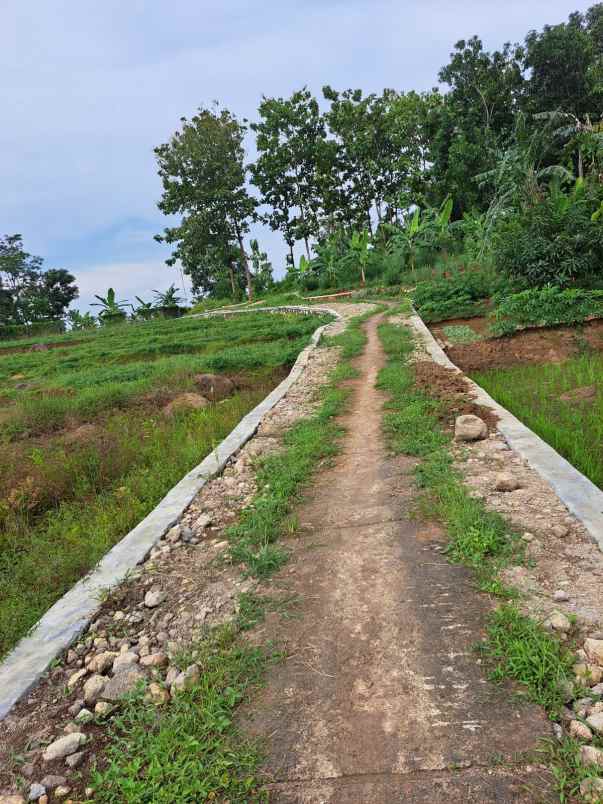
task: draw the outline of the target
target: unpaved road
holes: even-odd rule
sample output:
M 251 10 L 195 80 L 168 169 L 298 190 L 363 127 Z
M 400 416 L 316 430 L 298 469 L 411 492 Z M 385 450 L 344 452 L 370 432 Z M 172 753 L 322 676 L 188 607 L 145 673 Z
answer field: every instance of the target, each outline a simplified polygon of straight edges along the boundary
M 438 528 L 412 516 L 415 496 L 411 459 L 389 456 L 380 433 L 384 396 L 374 387 L 377 374 L 384 361 L 375 318 L 366 325 L 370 343 L 357 362 L 361 377 L 352 382 L 352 403 L 343 423 L 348 431 L 335 466 L 321 473 L 298 512 L 301 528 L 290 544 L 294 557 L 272 584 L 300 597 L 299 618 L 268 617 L 260 637 L 286 645 L 288 658 L 272 669 L 266 686 L 244 712 L 244 725 L 248 732 L 265 740 L 271 801 L 350 804 L 358 802 L 534 802 L 546 800 L 547 774 L 521 756 L 551 731 L 539 708 L 516 701 L 510 687 L 490 684 L 471 647 L 480 638 L 490 602 L 475 590 L 469 570 L 450 565 L 440 553 L 445 538 Z

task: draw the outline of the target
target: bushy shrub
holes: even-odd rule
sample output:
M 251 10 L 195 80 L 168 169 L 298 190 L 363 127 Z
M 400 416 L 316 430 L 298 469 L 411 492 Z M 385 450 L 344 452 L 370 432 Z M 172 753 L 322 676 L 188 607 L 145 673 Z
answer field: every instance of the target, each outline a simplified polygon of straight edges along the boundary
M 491 327 L 492 334 L 497 335 L 511 334 L 521 328 L 529 326 L 544 326 L 569 325 L 583 322 L 592 317 L 603 317 L 603 290 L 590 291 L 581 289 L 566 289 L 550 286 L 540 289 L 530 289 L 502 298 L 491 315 L 494 321 Z
M 496 267 L 511 278 L 522 280 L 531 287 L 541 287 L 550 284 L 560 287 L 588 281 L 602 269 L 603 257 L 603 221 L 591 219 L 599 205 L 603 190 L 594 186 L 587 188 L 580 185 L 568 194 L 555 187 L 538 203 L 524 207 L 501 221 L 493 239 L 493 254 Z
M 61 320 L 50 320 L 46 321 L 41 321 L 33 322 L 27 325 L 17 324 L 4 324 L 0 325 L 0 340 L 9 338 L 39 336 L 64 333 L 65 329 L 65 323 Z
M 450 277 L 418 282 L 413 293 L 413 302 L 417 311 L 425 321 L 433 322 L 449 318 L 468 317 L 482 314 L 485 310 L 485 301 L 504 287 L 506 281 L 490 270 L 469 270 L 471 271 L 453 273 Z

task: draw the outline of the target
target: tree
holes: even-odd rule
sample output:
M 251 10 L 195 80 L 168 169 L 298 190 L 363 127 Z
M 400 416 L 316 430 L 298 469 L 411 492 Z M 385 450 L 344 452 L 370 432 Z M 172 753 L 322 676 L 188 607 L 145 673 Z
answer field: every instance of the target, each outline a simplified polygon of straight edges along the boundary
M 243 238 L 248 233 L 250 221 L 254 218 L 257 202 L 249 194 L 245 185 L 246 174 L 243 141 L 246 128 L 226 109 L 220 110 L 217 106 L 212 109 L 202 109 L 189 121 L 182 117 L 182 129 L 174 134 L 169 142 L 154 149 L 163 186 L 163 194 L 158 206 L 166 214 L 178 214 L 183 217 L 179 226 L 168 228 L 156 239 L 177 245 L 168 263 L 173 265 L 179 258 L 185 272 L 190 275 L 204 262 L 206 270 L 213 262 L 213 255 L 227 253 L 233 241 L 238 245 L 240 262 L 245 273 L 248 296 L 253 297 L 252 279 Z
M 251 260 L 253 268 L 253 280 L 256 291 L 260 293 L 270 289 L 274 283 L 272 267 L 266 252 L 261 251 L 257 238 L 250 241 L 251 255 Z
M 567 22 L 552 26 L 546 25 L 540 33 L 532 29 L 526 37 L 524 67 L 530 71 L 525 105 L 528 111 L 535 112 L 560 110 L 574 115 L 583 120 L 587 114 L 593 119 L 599 119 L 603 114 L 603 3 L 597 3 L 584 14 L 576 12 L 571 14 Z
M 261 201 L 271 209 L 263 218 L 273 230 L 282 232 L 290 250 L 289 261 L 294 264 L 293 247 L 297 240 L 304 240 L 307 257 L 310 258 L 309 239 L 318 235 L 325 176 L 330 172 L 325 165 L 331 152 L 326 145 L 326 133 L 324 120 L 316 100 L 305 87 L 288 98 L 263 98 L 258 110 L 261 121 L 250 125 L 256 136 L 257 160 L 250 168 L 253 183 L 262 193 Z
M 524 86 L 522 64 L 523 50 L 506 42 L 501 51 L 485 52 L 480 38 L 475 37 L 457 42 L 448 64 L 439 71 L 439 79 L 450 87 L 442 105 L 436 110 L 432 119 L 432 136 L 433 186 L 436 192 L 431 202 L 439 204 L 449 194 L 455 199 L 454 214 L 457 218 L 473 208 L 485 209 L 489 202 L 487 189 L 479 186 L 474 176 L 493 167 L 493 154 L 498 145 L 507 141 L 512 135 L 515 115 L 520 103 Z
M 20 233 L 0 238 L 0 323 L 27 324 L 44 319 L 58 320 L 63 318 L 70 303 L 78 297 L 78 289 L 75 285 L 75 277 L 63 269 L 42 270 L 43 259 L 25 252 Z

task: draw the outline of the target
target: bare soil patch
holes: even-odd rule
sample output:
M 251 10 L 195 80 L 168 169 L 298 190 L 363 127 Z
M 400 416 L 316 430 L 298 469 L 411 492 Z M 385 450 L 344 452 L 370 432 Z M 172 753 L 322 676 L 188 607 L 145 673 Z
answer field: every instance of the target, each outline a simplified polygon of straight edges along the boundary
M 587 348 L 597 351 L 603 351 L 603 320 L 590 321 L 581 326 L 529 329 L 511 336 L 499 338 L 488 338 L 469 344 L 452 344 L 448 342 L 442 327 L 452 325 L 467 325 L 480 335 L 485 335 L 489 322 L 487 318 L 457 319 L 438 323 L 430 326 L 432 332 L 455 364 L 468 373 L 484 370 L 533 363 L 562 362 Z

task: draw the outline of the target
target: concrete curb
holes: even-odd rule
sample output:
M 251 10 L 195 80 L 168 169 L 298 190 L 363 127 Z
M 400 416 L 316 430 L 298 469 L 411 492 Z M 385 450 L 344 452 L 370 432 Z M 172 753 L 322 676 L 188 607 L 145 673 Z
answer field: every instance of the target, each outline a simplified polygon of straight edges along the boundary
M 324 331 L 330 324 L 324 324 L 313 333 L 310 343 L 299 355 L 289 374 L 267 397 L 248 413 L 214 451 L 177 483 L 148 515 L 107 553 L 91 573 L 77 583 L 44 614 L 28 635 L 23 638 L 0 665 L 0 721 L 6 716 L 18 700 L 30 690 L 46 671 L 50 663 L 84 631 L 100 608 L 100 599 L 103 591 L 115 586 L 124 580 L 132 569 L 143 561 L 152 548 L 177 521 L 209 479 L 221 472 L 230 458 L 254 435 L 264 417 L 287 393 L 303 372 Z M 341 321 L 340 313 L 325 307 L 297 307 L 293 308 L 268 308 L 238 311 L 229 311 L 227 315 L 265 311 L 276 312 L 295 312 L 305 314 L 326 313 Z
M 512 414 L 497 402 L 483 389 L 464 374 L 478 402 L 494 410 L 499 419 L 497 427 L 508 443 L 549 484 L 566 507 L 585 527 L 596 544 L 603 552 L 603 492 L 551 447 Z M 459 373 L 463 373 L 448 357 L 419 316 L 414 314 L 407 319 L 426 350 L 435 362 Z

